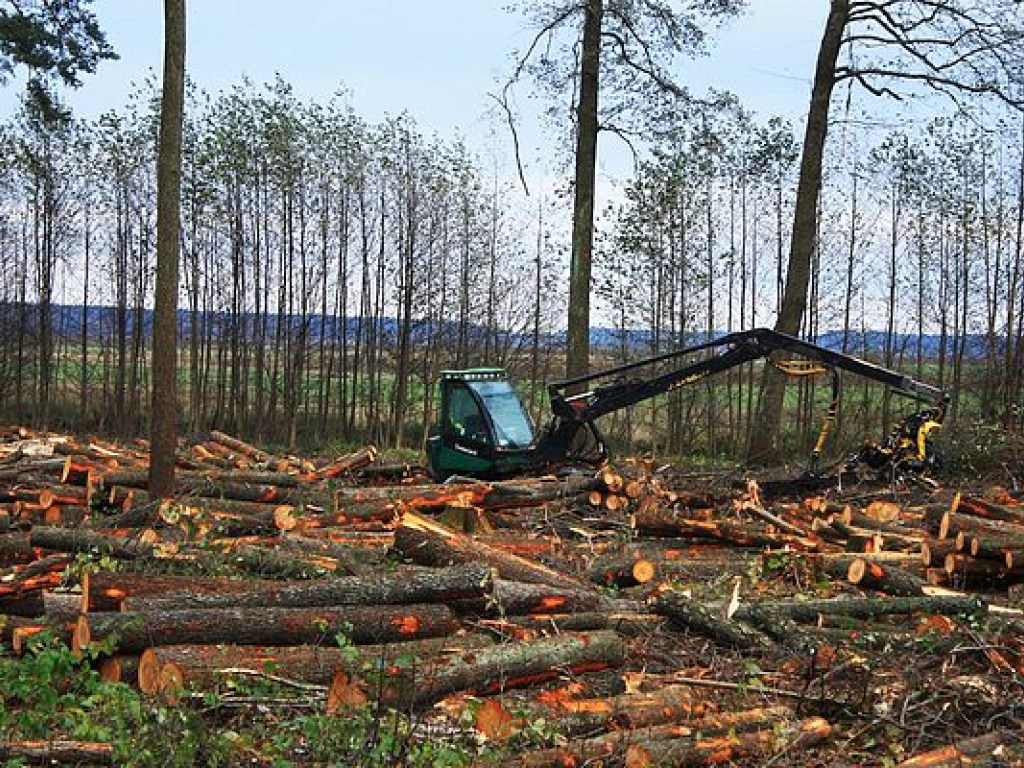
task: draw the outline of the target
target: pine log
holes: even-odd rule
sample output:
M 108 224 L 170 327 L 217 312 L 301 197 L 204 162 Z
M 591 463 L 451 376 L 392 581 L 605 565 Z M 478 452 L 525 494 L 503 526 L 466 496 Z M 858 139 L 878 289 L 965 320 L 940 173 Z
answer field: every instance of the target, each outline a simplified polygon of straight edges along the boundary
M 120 611 L 124 600 L 130 596 L 162 596 L 183 592 L 214 594 L 222 594 L 226 592 L 270 588 L 280 582 L 273 580 L 237 579 L 172 575 L 98 571 L 91 574 L 88 587 L 89 602 L 93 611 Z
M 681 723 L 708 715 L 716 709 L 715 703 L 700 699 L 695 699 L 691 688 L 675 685 L 668 685 L 655 691 L 640 693 L 629 693 L 611 697 L 585 699 L 552 697 L 541 702 L 533 709 L 535 715 L 557 720 L 560 732 L 564 732 L 562 726 L 571 725 L 568 736 L 581 735 L 582 730 L 592 733 L 609 730 L 627 730 L 673 723 Z
M 371 464 L 378 457 L 378 449 L 371 445 L 362 448 L 355 452 L 338 458 L 312 472 L 313 479 L 323 479 L 334 478 L 344 474 L 355 472 Z
M 105 534 L 86 530 L 36 526 L 31 532 L 30 539 L 32 546 L 51 551 L 74 553 L 94 551 L 120 559 L 148 558 L 155 556 L 155 546 L 143 536 L 124 537 Z
M 250 458 L 257 462 L 265 462 L 269 461 L 271 457 L 263 451 L 239 439 L 218 430 L 211 430 L 210 435 L 211 439 L 235 452 Z
M 483 564 L 467 563 L 445 568 L 408 567 L 389 572 L 320 580 L 265 582 L 257 586 L 221 592 L 194 592 L 186 591 L 165 595 L 125 597 L 122 610 L 155 612 L 188 609 L 234 607 L 309 607 L 339 605 L 370 605 L 424 603 L 440 603 L 484 597 L 492 590 L 491 570 Z
M 509 509 L 519 507 L 537 506 L 555 500 L 575 497 L 605 487 L 598 477 L 582 477 L 563 480 L 551 479 L 536 479 L 489 483 L 480 481 L 450 482 L 440 485 L 406 486 L 379 488 L 338 489 L 335 494 L 335 502 L 340 508 L 352 502 L 383 501 L 395 503 L 399 502 L 416 511 L 440 510 L 449 503 L 465 503 L 485 509 Z
M 883 592 L 890 595 L 903 596 L 917 596 L 923 594 L 926 582 L 920 577 L 901 567 L 876 561 L 872 561 L 862 558 L 857 558 L 850 563 L 847 573 L 848 582 L 866 589 L 870 589 Z
M 726 645 L 742 649 L 765 649 L 772 645 L 771 641 L 764 635 L 737 622 L 717 616 L 714 612 L 697 602 L 677 592 L 666 592 L 659 596 L 652 606 L 654 611 L 671 619 L 680 627 L 709 638 Z
M 827 552 L 825 553 L 802 553 L 801 557 L 808 563 L 823 573 L 835 579 L 846 580 L 851 563 L 858 559 L 890 565 L 897 565 L 905 569 L 912 569 L 916 571 L 923 571 L 920 554 L 900 552 L 855 553 L 837 552 Z M 763 558 L 767 563 L 774 553 L 766 553 Z
M 958 532 L 963 531 L 970 534 L 979 534 L 984 533 L 1014 537 L 1024 537 L 1024 525 L 997 520 L 992 520 L 962 513 L 946 512 L 941 521 L 939 532 L 939 538 L 943 539 L 955 537 Z
M 921 544 L 921 561 L 927 567 L 944 567 L 946 555 L 955 552 L 955 542 L 949 539 L 928 539 Z
M 977 497 L 961 493 L 958 497 L 956 507 L 952 510 L 959 513 L 968 514 L 976 517 L 1013 523 L 1024 526 L 1024 508 L 1008 506 Z
M 140 658 L 139 654 L 117 654 L 101 659 L 98 672 L 101 682 L 122 683 L 134 687 L 138 685 Z
M 480 622 L 483 627 L 493 631 L 500 635 L 517 639 L 531 639 L 539 633 L 551 633 L 556 634 L 567 631 L 582 632 L 600 630 L 612 630 L 625 637 L 634 637 L 651 635 L 662 629 L 669 619 L 659 615 L 644 613 L 614 613 L 602 612 L 580 612 L 569 614 L 540 614 L 516 616 L 508 619 L 488 620 Z
M 16 764 L 35 763 L 46 765 L 114 765 L 114 753 L 112 744 L 101 742 L 91 742 L 53 739 L 44 741 L 0 741 L 0 760 L 9 761 L 17 761 Z
M 614 611 L 635 610 L 637 606 L 627 601 L 616 601 L 594 590 L 578 588 L 574 589 L 558 588 L 543 584 L 535 584 L 504 579 L 495 579 L 492 593 L 487 599 L 461 600 L 452 604 L 453 609 L 461 613 L 474 613 L 480 615 L 503 615 L 514 616 L 535 614 L 570 613 L 601 610 Z
M 942 747 L 917 754 L 898 764 L 897 768 L 961 768 L 967 766 L 994 766 L 1017 764 L 1009 762 L 1007 752 L 1024 742 L 1024 733 L 1001 730 L 997 730 L 986 734 L 958 741 Z M 1019 750 L 1016 757 L 1020 757 Z
M 960 553 L 952 553 L 946 556 L 945 569 L 954 584 L 960 587 L 970 586 L 989 585 L 996 583 L 1017 583 L 1024 580 L 1024 568 L 1007 567 L 1005 563 L 991 560 L 979 559 Z M 1009 559 L 1012 564 L 1012 554 Z
M 18 532 L 10 532 L 0 535 L 0 566 L 7 566 L 32 562 L 38 558 L 40 552 L 32 545 L 30 534 Z
M 319 577 L 326 571 L 338 569 L 340 564 L 312 556 L 295 554 L 263 546 L 233 543 L 228 544 L 224 552 L 219 556 L 206 550 L 196 550 L 189 553 L 198 560 L 209 560 L 215 562 L 219 559 L 249 573 L 259 576 L 273 575 L 285 578 L 298 578 L 305 579 Z
M 655 576 L 657 571 L 655 563 L 648 559 L 621 554 L 601 557 L 594 562 L 589 569 L 589 576 L 592 581 L 602 586 L 626 588 L 650 582 Z
M 222 669 L 246 669 L 258 672 L 269 672 L 287 679 L 309 684 L 329 684 L 337 671 L 342 670 L 354 675 L 371 665 L 377 669 L 385 669 L 395 662 L 413 658 L 419 664 L 436 665 L 449 655 L 495 646 L 493 639 L 484 634 L 474 633 L 450 637 L 430 638 L 378 645 L 362 645 L 355 648 L 342 648 L 335 645 L 310 645 L 267 647 L 238 645 L 172 645 L 147 648 L 140 657 L 137 679 L 140 690 L 147 694 L 158 693 L 161 671 L 169 664 L 174 664 L 179 679 L 185 687 L 199 689 L 218 685 L 223 680 Z
M 427 706 L 450 694 L 461 691 L 477 695 L 495 694 L 512 688 L 533 685 L 569 673 L 593 671 L 621 664 L 625 660 L 626 646 L 616 633 L 607 631 L 567 635 L 537 639 L 530 643 L 507 643 L 491 648 L 469 652 L 446 660 L 431 668 L 387 670 L 381 680 L 383 701 L 396 706 Z
M 715 539 L 746 547 L 768 547 L 790 543 L 805 549 L 815 549 L 818 543 L 798 536 L 768 533 L 752 525 L 722 520 L 714 520 L 683 517 L 679 513 L 655 509 L 649 505 L 634 513 L 634 523 L 637 531 L 645 535 L 658 536 L 664 535 Z
M 690 767 L 729 764 L 753 765 L 762 763 L 755 756 L 766 756 L 781 746 L 785 752 L 798 751 L 818 744 L 831 737 L 831 726 L 821 718 L 813 718 L 798 724 L 789 723 L 779 729 L 779 720 L 784 718 L 773 707 L 711 716 L 691 724 L 658 727 L 636 731 L 628 730 L 594 738 L 574 741 L 562 747 L 535 751 L 519 755 L 515 764 L 527 768 L 561 768 L 613 762 L 630 766 L 664 766 Z
M 970 537 L 967 551 L 974 557 L 997 560 L 1005 562 L 1005 553 L 1012 550 L 1024 551 L 1024 538 L 980 536 L 975 535 Z
M 15 566 L 9 570 L 0 584 L 0 612 L 18 616 L 41 617 L 44 613 L 43 593 L 59 586 L 63 579 L 63 571 L 71 561 L 69 556 L 61 554 L 48 556 L 24 565 Z
M 553 766 L 602 764 L 602 759 L 612 759 L 623 754 L 628 747 L 643 745 L 659 752 L 666 750 L 670 741 L 675 749 L 683 742 L 690 748 L 696 742 L 775 727 L 778 723 L 790 720 L 793 714 L 792 709 L 783 705 L 731 712 L 711 714 L 687 721 L 679 717 L 643 726 L 641 731 L 634 727 L 614 727 L 612 732 L 575 740 L 565 746 L 524 754 L 523 766 Z M 653 765 L 687 765 L 674 760 L 666 761 L 660 759 Z M 600 723 L 600 719 L 591 717 L 587 719 Z M 666 709 L 682 709 L 668 705 Z
M 423 565 L 435 566 L 469 562 L 482 562 L 495 569 L 501 578 L 522 582 L 543 584 L 572 591 L 588 589 L 582 582 L 540 564 L 494 548 L 465 535 L 457 533 L 412 512 L 406 512 L 401 525 L 395 531 L 395 549 L 405 557 Z
M 415 604 L 403 606 L 341 606 L 310 608 L 243 608 L 195 609 L 155 612 L 93 613 L 87 617 L 94 642 L 114 635 L 119 652 L 141 651 L 152 645 L 163 645 L 219 642 L 252 645 L 292 645 L 315 644 L 331 640 L 340 632 L 356 644 L 382 643 L 452 634 L 456 627 L 450 608 L 440 605 Z
M 748 761 L 752 756 L 761 756 L 757 763 L 765 762 L 771 754 L 784 755 L 798 753 L 816 746 L 832 737 L 832 725 L 821 717 L 812 717 L 800 723 L 781 728 L 776 727 L 748 733 L 737 733 L 715 738 L 703 738 L 691 744 L 687 739 L 643 739 L 627 747 L 625 759 L 630 768 L 653 768 L 664 765 L 685 766 L 721 765 L 725 760 L 737 764 Z
M 976 596 L 944 595 L 942 596 L 821 599 L 814 600 L 766 602 L 741 605 L 733 617 L 741 620 L 747 617 L 749 611 L 754 606 L 760 611 L 770 611 L 802 623 L 815 623 L 821 613 L 842 615 L 854 618 L 872 619 L 887 615 L 917 613 L 947 615 L 973 614 L 985 607 L 984 602 Z

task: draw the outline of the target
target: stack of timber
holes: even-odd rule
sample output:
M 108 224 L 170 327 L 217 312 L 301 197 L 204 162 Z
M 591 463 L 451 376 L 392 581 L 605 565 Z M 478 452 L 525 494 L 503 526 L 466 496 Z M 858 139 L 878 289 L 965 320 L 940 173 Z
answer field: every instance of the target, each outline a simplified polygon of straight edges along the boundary
M 299 687 L 332 713 L 372 702 L 455 728 L 470 710 L 481 738 L 518 744 L 515 765 L 608 765 L 871 764 L 865 719 L 885 718 L 904 727 L 900 751 L 910 765 L 942 765 L 930 756 L 1019 755 L 1021 736 L 1010 703 L 1024 692 L 1024 618 L 1013 604 L 1016 586 L 1024 580 L 1024 507 L 1011 493 L 973 494 L 885 488 L 826 496 L 764 498 L 758 487 L 687 482 L 643 459 L 594 473 L 488 482 L 460 478 L 432 485 L 419 467 L 385 461 L 373 446 L 319 461 L 273 454 L 218 431 L 182 443 L 173 498 L 152 498 L 147 491 L 148 456 L 145 443 L 123 444 L 11 427 L 0 431 L 0 639 L 5 654 L 31 653 L 36 637 L 48 631 L 97 663 L 103 676 L 184 706 L 207 690 L 230 696 L 229 681 L 246 676 Z M 976 720 L 948 703 L 970 689 Z M 922 669 L 942 669 L 938 684 L 900 660 L 913 656 Z M 987 675 L 1000 675 L 998 687 L 968 684 Z M 929 684 L 945 692 L 932 702 L 922 693 Z

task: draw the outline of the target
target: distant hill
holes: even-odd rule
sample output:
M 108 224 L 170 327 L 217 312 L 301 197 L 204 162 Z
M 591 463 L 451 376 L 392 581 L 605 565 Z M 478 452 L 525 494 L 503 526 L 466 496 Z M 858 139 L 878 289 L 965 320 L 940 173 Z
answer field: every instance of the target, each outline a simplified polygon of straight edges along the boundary
M 604 327 L 596 327 L 591 330 L 590 341 L 594 349 L 619 350 L 624 346 L 631 356 L 642 357 L 650 352 L 652 337 L 649 331 L 630 329 L 625 331 Z M 311 342 L 318 342 L 323 337 L 341 337 L 345 326 L 349 338 L 353 338 L 359 327 L 359 317 L 347 317 L 343 326 L 332 318 L 312 314 L 305 329 Z M 87 308 L 85 320 L 91 337 L 110 337 L 116 327 L 117 310 L 109 305 Z M 880 355 L 885 349 L 885 332 L 870 330 L 849 333 L 847 348 L 853 355 Z M 80 338 L 82 330 L 82 310 L 80 306 L 53 305 L 54 324 L 60 334 Z M 458 323 L 448 321 L 438 324 L 421 321 L 413 324 L 413 340 L 415 344 L 439 335 L 452 340 L 457 339 Z M 231 316 L 225 313 L 202 314 L 200 321 L 215 338 L 230 333 Z M 966 355 L 972 358 L 982 358 L 987 350 L 988 338 L 980 333 L 967 336 Z M 828 331 L 817 336 L 815 343 L 833 350 L 841 350 L 844 334 L 840 331 Z M 895 339 L 896 353 L 916 354 L 918 339 L 914 334 L 898 334 Z M 938 356 L 941 344 L 940 336 L 927 333 L 922 339 L 922 349 L 927 357 Z M 395 340 L 399 326 L 394 318 L 385 318 L 380 321 L 379 333 L 387 340 Z M 179 310 L 179 333 L 182 338 L 187 337 L 191 329 L 191 313 L 187 310 Z M 706 332 L 687 333 L 679 346 L 690 346 L 704 342 L 709 337 Z M 564 331 L 544 336 L 545 346 L 565 346 Z M 147 309 L 142 312 L 143 333 L 149 336 L 152 328 L 152 312 Z M 266 316 L 268 336 L 273 336 L 277 332 L 278 315 Z M 302 318 L 282 318 L 296 333 L 302 330 Z M 485 337 L 485 329 L 480 326 L 471 326 L 470 337 L 476 341 Z M 127 317 L 128 334 L 132 333 L 136 315 L 129 309 Z M 954 338 L 946 339 L 947 353 L 953 353 Z M 257 319 L 254 315 L 243 316 L 249 327 Z M 525 337 L 512 337 L 511 342 L 526 343 L 530 340 Z M 10 311 L 13 307 L 0 304 L 0 310 Z M 722 337 L 726 332 L 715 332 L 712 337 Z

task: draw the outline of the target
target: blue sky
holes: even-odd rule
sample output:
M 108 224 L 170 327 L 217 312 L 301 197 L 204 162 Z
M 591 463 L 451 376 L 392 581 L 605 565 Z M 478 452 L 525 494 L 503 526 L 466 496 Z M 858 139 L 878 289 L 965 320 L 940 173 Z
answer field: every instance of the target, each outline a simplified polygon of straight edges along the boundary
M 457 131 L 479 149 L 492 126 L 484 117 L 492 103 L 490 97 L 509 70 L 510 53 L 531 38 L 522 16 L 504 10 L 505 0 L 201 0 L 187 0 L 188 28 L 187 63 L 191 79 L 210 93 L 228 88 L 246 76 L 260 84 L 280 73 L 302 97 L 325 100 L 341 87 L 349 92 L 356 112 L 371 122 L 407 110 L 425 130 L 447 135 Z M 798 121 L 806 107 L 817 44 L 828 5 L 827 0 L 749 0 L 749 14 L 728 24 L 709 58 L 681 63 L 677 79 L 698 89 L 711 85 L 738 93 L 745 104 L 762 115 L 780 114 Z M 132 85 L 161 67 L 163 18 L 161 0 L 95 0 L 95 13 L 121 60 L 107 63 L 68 99 L 80 115 L 91 117 L 123 105 Z

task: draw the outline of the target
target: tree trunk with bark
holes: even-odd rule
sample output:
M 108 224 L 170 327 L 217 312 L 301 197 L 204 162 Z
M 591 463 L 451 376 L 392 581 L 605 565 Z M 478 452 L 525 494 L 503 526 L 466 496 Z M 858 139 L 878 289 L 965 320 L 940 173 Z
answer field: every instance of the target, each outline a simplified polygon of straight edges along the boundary
M 152 371 L 151 463 L 148 489 L 155 497 L 167 497 L 173 494 L 178 409 L 177 388 L 177 351 L 178 271 L 180 232 L 181 151 L 184 100 L 186 23 L 185 0 L 164 0 L 165 20 L 165 43 L 158 160 L 157 165 L 157 266 L 154 313 Z
M 824 152 L 828 130 L 830 106 L 835 80 L 835 71 L 850 10 L 850 0 L 832 0 L 818 54 L 804 139 L 796 199 L 785 288 L 775 330 L 795 336 L 799 336 L 806 307 L 811 275 L 811 265 L 816 246 L 818 204 L 822 182 Z M 763 374 L 761 399 L 758 417 L 751 436 L 748 459 L 760 463 L 773 463 L 779 459 L 779 442 L 786 378 L 771 365 L 766 365 Z

